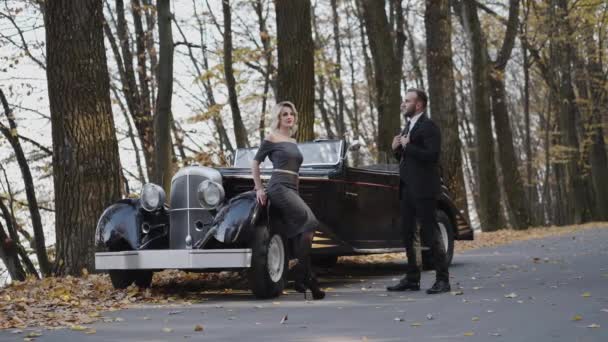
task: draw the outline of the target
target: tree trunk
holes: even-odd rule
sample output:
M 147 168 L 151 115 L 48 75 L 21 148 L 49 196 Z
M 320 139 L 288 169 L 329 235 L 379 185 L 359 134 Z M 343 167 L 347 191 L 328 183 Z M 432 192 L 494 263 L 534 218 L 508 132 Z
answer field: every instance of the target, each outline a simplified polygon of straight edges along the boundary
M 513 135 L 508 113 L 505 80 L 505 70 L 511 55 L 519 25 L 519 0 L 509 0 L 509 16 L 505 36 L 496 60 L 490 73 L 488 74 L 492 101 L 492 113 L 496 128 L 496 132 L 499 162 L 501 166 L 505 194 L 510 222 L 515 229 L 524 229 L 530 226 L 530 218 L 527 198 L 524 190 L 523 181 L 518 168 L 519 162 L 513 144 Z
M 265 118 L 268 99 L 268 93 L 271 86 L 276 97 L 276 83 L 273 76 L 275 72 L 274 67 L 271 42 L 271 38 L 267 29 L 266 22 L 266 18 L 263 13 L 263 5 L 262 0 L 257 0 L 252 4 L 258 18 L 259 32 L 260 37 L 264 51 L 263 52 L 265 62 L 266 72 L 264 76 L 264 94 L 262 100 L 262 108 L 259 123 L 259 132 L 260 142 L 265 138 Z
M 400 61 L 397 60 L 390 28 L 384 8 L 384 1 L 368 0 L 362 0 L 364 21 L 372 55 L 376 88 L 378 119 L 377 139 L 378 159 L 379 163 L 386 163 L 392 160 L 392 139 L 400 131 L 400 74 L 399 69 Z
M 18 252 L 16 242 L 9 238 L 1 222 L 0 223 L 0 259 L 6 268 L 8 273 L 12 280 L 20 281 L 24 281 L 26 276 L 25 272 L 19 260 Z
M 57 248 L 56 273 L 78 275 L 85 268 L 92 272 L 94 268 L 94 236 L 97 220 L 105 208 L 119 199 L 121 191 L 120 164 L 110 99 L 109 84 L 102 25 L 103 19 L 102 2 L 90 0 L 75 1 L 55 0 L 47 3 L 45 16 L 46 38 L 47 74 L 53 143 L 53 163 Z
M 337 102 L 338 107 L 336 121 L 336 129 L 338 137 L 343 138 L 346 131 L 344 116 L 344 102 L 343 83 L 341 77 L 342 62 L 341 51 L 339 20 L 337 0 L 331 0 L 333 31 L 334 44 L 336 59 L 334 70 L 334 74 L 338 97 Z
M 133 53 L 131 50 L 130 35 L 127 22 L 125 17 L 124 0 L 116 0 L 116 9 L 117 15 L 116 30 L 121 49 L 124 74 L 121 78 L 122 86 L 128 109 L 132 116 L 140 139 L 142 143 L 142 148 L 147 168 L 148 178 L 152 178 L 153 170 L 155 166 L 155 149 L 154 144 L 155 138 L 153 135 L 153 120 L 151 114 L 144 110 L 145 105 L 136 82 L 135 72 L 133 66 Z M 138 64 L 138 71 L 141 80 L 141 72 L 145 72 L 145 61 L 139 61 L 140 57 L 145 59 L 145 56 L 140 56 L 140 52 L 137 51 L 138 62 L 144 64 L 144 69 Z M 140 48 L 141 41 L 144 37 L 137 37 L 138 41 L 136 45 Z M 121 62 L 119 56 L 117 56 L 117 63 Z M 111 35 L 106 31 L 109 39 Z M 113 53 L 117 54 L 118 50 Z
M 239 107 L 236 89 L 236 82 L 233 71 L 232 50 L 233 50 L 232 41 L 231 9 L 230 0 L 222 0 L 222 5 L 224 20 L 224 31 L 223 35 L 224 41 L 224 70 L 228 92 L 229 101 L 231 109 L 236 143 L 238 148 L 248 147 L 249 145 L 246 128 L 244 126 Z
M 470 44 L 472 62 L 473 94 L 473 107 L 477 154 L 479 189 L 479 202 L 480 210 L 479 214 L 482 231 L 494 231 L 500 228 L 503 224 L 501 219 L 499 191 L 494 153 L 494 144 L 492 132 L 490 100 L 488 90 L 488 64 L 485 38 L 482 33 L 477 11 L 476 1 L 472 0 L 463 0 L 462 5 L 463 22 Z
M 10 109 L 8 102 L 2 90 L 0 88 L 0 101 L 10 126 L 6 127 L 0 123 L 0 131 L 9 142 L 15 154 L 23 179 L 33 229 L 34 233 L 36 254 L 39 261 L 39 265 L 41 272 L 45 277 L 51 274 L 51 266 L 47 255 L 45 239 L 34 183 L 28 163 L 20 142 L 14 115 Z
M 591 97 L 589 103 L 591 110 L 588 128 L 591 144 L 589 154 L 589 161 L 591 168 L 591 178 L 593 185 L 596 213 L 594 220 L 603 221 L 608 221 L 608 164 L 606 148 L 604 138 L 604 132 L 608 127 L 602 125 L 602 111 L 606 112 L 608 107 L 607 94 L 608 81 L 603 71 L 603 67 L 601 63 L 601 55 L 597 48 L 594 38 L 594 33 L 595 29 L 592 23 L 586 21 L 583 31 L 585 41 L 586 53 L 588 57 L 587 70 L 587 75 L 589 78 Z
M 570 42 L 571 28 L 568 19 L 568 0 L 554 0 L 559 36 L 555 39 L 558 53 L 559 87 L 560 107 L 559 105 L 558 125 L 560 133 L 560 143 L 564 151 L 562 170 L 565 182 L 564 201 L 566 205 L 566 224 L 581 223 L 590 218 L 585 184 L 579 163 L 579 143 L 576 130 L 576 123 L 577 111 L 576 98 L 572 84 L 573 46 Z
M 173 42 L 171 24 L 170 0 L 157 0 L 157 6 L 159 33 L 159 67 L 158 76 L 159 80 L 156 111 L 154 118 L 154 131 L 156 156 L 155 173 L 155 183 L 161 185 L 167 194 L 170 194 L 170 189 L 172 174 L 172 147 L 171 130 L 172 122 L 171 106 L 173 87 Z
M 452 29 L 450 18 L 450 5 L 448 0 L 426 0 L 425 21 L 427 53 L 426 51 L 427 74 L 429 85 L 430 113 L 439 126 L 442 134 L 442 144 L 441 163 L 443 179 L 450 190 L 457 207 L 467 213 L 467 202 L 462 163 L 461 145 L 456 104 L 456 87 L 453 74 L 452 49 L 451 43 Z
M 290 101 L 294 103 L 299 114 L 298 121 L 298 129 L 296 135 L 297 141 L 309 141 L 314 140 L 314 46 L 312 37 L 311 16 L 311 5 L 310 0 L 275 0 L 275 5 L 277 28 L 278 69 L 277 84 L 277 101 Z

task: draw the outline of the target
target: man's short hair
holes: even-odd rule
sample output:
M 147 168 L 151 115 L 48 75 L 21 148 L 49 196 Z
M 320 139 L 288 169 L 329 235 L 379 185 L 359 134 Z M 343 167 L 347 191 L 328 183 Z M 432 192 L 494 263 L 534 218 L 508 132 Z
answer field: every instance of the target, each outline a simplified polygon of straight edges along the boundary
M 422 102 L 424 108 L 426 108 L 427 107 L 428 97 L 425 91 L 418 88 L 411 88 L 406 91 L 408 92 L 412 92 L 416 93 L 417 97 L 417 99 L 421 102 Z

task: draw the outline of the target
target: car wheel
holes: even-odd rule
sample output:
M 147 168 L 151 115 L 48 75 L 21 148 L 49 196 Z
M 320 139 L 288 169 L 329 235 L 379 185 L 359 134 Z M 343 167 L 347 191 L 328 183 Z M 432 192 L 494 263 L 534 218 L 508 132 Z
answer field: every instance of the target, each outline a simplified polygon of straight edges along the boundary
M 110 270 L 109 273 L 112 284 L 115 289 L 122 289 L 126 288 L 132 284 L 135 281 L 132 271 L 128 270 Z
M 249 285 L 254 295 L 259 299 L 272 298 L 279 296 L 282 292 L 285 286 L 287 269 L 286 245 L 281 235 L 273 232 L 265 225 L 261 225 L 256 228 L 254 239 L 251 245 L 252 251 L 252 255 L 251 266 L 249 270 Z
M 441 211 L 437 211 L 436 217 L 439 229 L 438 233 L 442 244 L 446 253 L 446 261 L 449 266 L 452 262 L 454 249 L 454 237 L 453 226 L 450 219 L 445 212 Z M 430 250 L 424 250 L 422 253 L 423 268 L 428 270 L 433 269 L 433 263 Z M 425 245 L 429 245 L 426 242 Z
M 338 256 L 334 255 L 312 255 L 311 257 L 311 261 L 314 266 L 316 266 L 324 268 L 330 268 L 334 267 L 337 263 L 338 259 Z
M 143 270 L 137 270 L 139 271 L 135 271 L 134 278 L 135 283 L 138 287 L 143 288 L 149 288 L 151 285 L 154 272 L 153 271 Z

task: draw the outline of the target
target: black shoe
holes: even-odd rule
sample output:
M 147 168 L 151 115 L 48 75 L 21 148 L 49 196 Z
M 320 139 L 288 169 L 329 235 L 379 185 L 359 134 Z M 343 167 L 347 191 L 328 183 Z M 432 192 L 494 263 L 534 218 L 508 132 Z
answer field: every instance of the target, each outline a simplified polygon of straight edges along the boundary
M 425 292 L 428 294 L 437 294 L 451 291 L 451 287 L 449 281 L 440 280 L 436 281 L 434 285 Z
M 306 300 L 306 288 L 310 289 L 312 296 L 314 300 L 320 300 L 325 298 L 325 292 L 321 290 L 315 277 L 310 277 L 301 283 L 297 282 L 293 285 L 297 292 L 303 292 Z
M 414 291 L 419 291 L 420 289 L 420 284 L 417 282 L 413 282 L 405 280 L 401 280 L 398 284 L 392 286 L 388 286 L 387 289 L 389 291 L 407 291 L 405 290 Z

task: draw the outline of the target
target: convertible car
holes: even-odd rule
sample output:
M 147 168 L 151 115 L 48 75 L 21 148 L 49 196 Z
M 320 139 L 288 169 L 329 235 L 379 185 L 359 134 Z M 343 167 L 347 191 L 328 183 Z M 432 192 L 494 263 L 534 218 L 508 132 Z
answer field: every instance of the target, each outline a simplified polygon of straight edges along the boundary
M 271 298 L 280 295 L 285 286 L 291 253 L 289 244 L 280 233 L 284 221 L 281 212 L 274 210 L 271 200 L 265 208 L 256 203 L 250 166 L 257 148 L 237 149 L 232 167 L 216 168 L 194 165 L 184 167 L 175 174 L 172 180 L 169 204 L 165 203 L 165 194 L 160 186 L 150 183 L 144 185 L 139 199 L 124 199 L 106 209 L 99 220 L 96 235 L 96 269 L 108 270 L 113 284 L 117 288 L 124 288 L 134 283 L 141 287 L 150 286 L 153 272 L 164 269 L 204 270 L 209 271 L 231 268 L 248 268 L 250 289 L 257 298 Z M 300 173 L 300 195 L 308 203 L 320 222 L 313 245 L 313 262 L 327 267 L 333 265 L 339 256 L 403 251 L 399 223 L 398 174 L 397 165 L 376 164 L 355 167 L 348 164 L 348 150 L 344 140 L 324 140 L 298 144 L 304 158 Z M 454 206 L 445 185 L 439 201 L 437 213 L 441 238 L 451 263 L 455 240 L 473 240 L 473 231 L 459 209 Z M 262 180 L 269 180 L 273 165 L 267 159 L 261 166 Z M 420 241 L 423 245 L 423 263 L 430 264 L 426 241 Z

